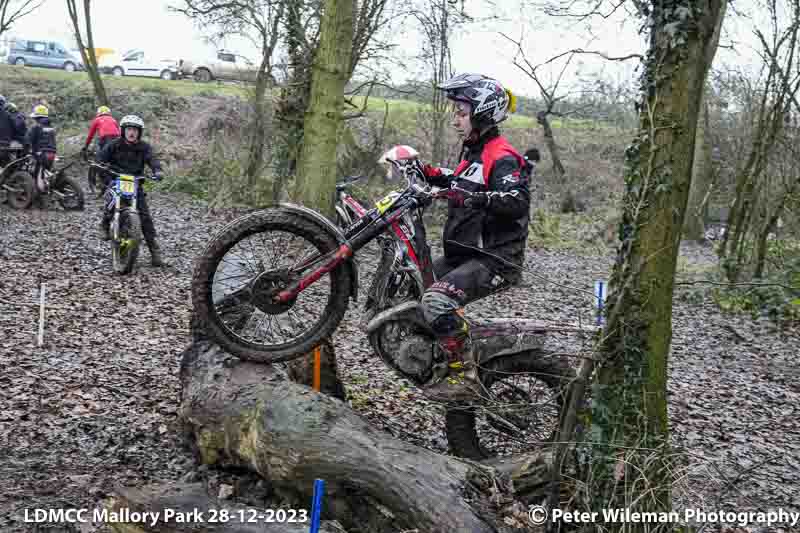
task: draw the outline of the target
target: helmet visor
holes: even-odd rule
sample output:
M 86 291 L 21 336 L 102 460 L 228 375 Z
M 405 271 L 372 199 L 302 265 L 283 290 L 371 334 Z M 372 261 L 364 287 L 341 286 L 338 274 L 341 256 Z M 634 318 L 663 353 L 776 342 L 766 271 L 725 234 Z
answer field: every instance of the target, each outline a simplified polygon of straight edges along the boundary
M 464 118 L 469 117 L 472 111 L 472 106 L 468 103 L 464 101 L 456 100 L 451 101 L 450 112 L 453 116 L 460 118 Z

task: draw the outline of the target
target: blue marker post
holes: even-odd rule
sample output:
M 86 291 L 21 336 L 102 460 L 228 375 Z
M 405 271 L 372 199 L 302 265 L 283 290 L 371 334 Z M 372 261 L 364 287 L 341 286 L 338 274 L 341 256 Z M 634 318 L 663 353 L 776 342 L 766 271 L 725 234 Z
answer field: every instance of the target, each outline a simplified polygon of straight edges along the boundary
M 322 499 L 324 492 L 324 480 L 320 479 L 315 479 L 313 493 L 311 515 L 311 520 L 310 533 L 318 533 L 320 526 L 320 520 L 322 503 Z
M 599 280 L 595 282 L 594 289 L 595 300 L 597 308 L 597 325 L 600 326 L 603 324 L 603 318 L 604 304 L 606 297 L 607 288 L 606 284 L 604 280 Z

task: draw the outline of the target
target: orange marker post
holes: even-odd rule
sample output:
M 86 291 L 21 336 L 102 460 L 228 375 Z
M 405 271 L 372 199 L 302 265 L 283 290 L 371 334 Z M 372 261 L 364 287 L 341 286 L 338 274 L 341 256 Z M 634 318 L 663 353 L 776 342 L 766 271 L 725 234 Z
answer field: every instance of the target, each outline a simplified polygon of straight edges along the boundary
M 313 389 L 319 392 L 321 384 L 321 350 L 320 346 L 316 346 L 314 350 L 314 359 L 313 374 L 312 385 Z

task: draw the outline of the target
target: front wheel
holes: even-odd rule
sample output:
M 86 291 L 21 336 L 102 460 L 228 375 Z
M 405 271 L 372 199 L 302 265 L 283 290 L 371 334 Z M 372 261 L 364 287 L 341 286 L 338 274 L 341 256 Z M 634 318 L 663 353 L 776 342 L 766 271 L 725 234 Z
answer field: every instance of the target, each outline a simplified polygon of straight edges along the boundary
M 247 215 L 232 222 L 214 236 L 198 259 L 192 279 L 192 296 L 195 313 L 211 338 L 227 351 L 244 359 L 264 363 L 273 363 L 301 357 L 331 335 L 338 326 L 347 308 L 352 282 L 348 269 L 341 265 L 309 285 L 292 300 L 284 303 L 277 302 L 273 297 L 288 286 L 302 278 L 332 258 L 338 247 L 337 239 L 323 227 L 291 211 L 280 208 L 272 208 Z
M 75 64 L 71 62 L 67 62 L 63 65 L 63 69 L 68 72 L 74 72 L 76 69 Z
M 212 81 L 212 76 L 210 71 L 204 68 L 201 68 L 196 71 L 194 75 L 196 81 L 206 83 Z
M 115 67 L 114 69 L 113 67 L 112 74 L 115 76 L 119 77 L 124 75 L 124 70 L 120 67 Z
M 76 181 L 70 178 L 61 178 L 57 192 L 61 194 L 58 200 L 61 206 L 66 210 L 82 210 L 84 206 L 84 195 L 83 191 Z
M 160 76 L 162 80 L 169 81 L 173 80 L 173 76 L 174 77 L 172 72 L 168 70 L 163 70 L 165 71 L 162 71 Z
M 478 460 L 528 451 L 551 439 L 557 431 L 567 386 L 576 373 L 566 357 L 555 355 L 526 351 L 490 360 L 481 366 L 480 377 L 484 390 L 482 400 L 474 404 L 448 407 L 445 419 L 447 438 L 452 452 L 457 456 Z
M 24 171 L 14 171 L 5 182 L 3 186 L 7 194 L 7 201 L 14 209 L 27 209 L 32 203 L 34 196 L 34 185 L 32 176 L 28 173 Z
M 111 241 L 112 251 L 112 267 L 115 274 L 129 274 L 133 269 L 137 259 L 141 242 L 141 228 L 138 214 L 124 212 L 120 213 L 119 226 L 116 237 Z

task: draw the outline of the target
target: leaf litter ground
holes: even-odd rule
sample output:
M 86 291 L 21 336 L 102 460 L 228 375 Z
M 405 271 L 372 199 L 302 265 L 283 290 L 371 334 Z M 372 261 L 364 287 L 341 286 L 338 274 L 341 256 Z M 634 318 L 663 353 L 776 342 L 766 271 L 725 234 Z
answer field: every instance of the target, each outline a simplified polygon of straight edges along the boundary
M 236 211 L 209 213 L 202 204 L 180 195 L 155 193 L 150 200 L 169 269 L 150 268 L 148 252 L 141 252 L 138 271 L 127 277 L 111 276 L 108 245 L 97 238 L 98 204 L 88 202 L 85 212 L 29 210 L 21 213 L 0 205 L 0 448 L 0 531 L 25 531 L 30 525 L 21 523 L 24 509 L 97 507 L 117 484 L 129 486 L 172 480 L 204 480 L 215 493 L 223 482 L 232 484 L 236 496 L 257 504 L 262 484 L 199 468 L 184 444 L 177 422 L 179 357 L 189 339 L 190 281 L 193 262 L 212 232 L 237 215 Z M 675 489 L 675 507 L 764 511 L 777 509 L 800 511 L 800 383 L 797 357 L 800 352 L 800 334 L 744 317 L 722 315 L 711 301 L 688 304 L 678 299 L 675 306 L 673 347 L 670 362 L 670 423 L 683 477 Z M 390 372 L 373 356 L 359 323 L 359 311 L 352 306 L 335 338 L 341 376 L 347 387 L 349 404 L 375 424 L 404 440 L 444 453 L 443 409 L 424 400 L 418 390 Z M 523 285 L 470 306 L 472 316 L 518 316 L 546 320 L 593 323 L 591 293 L 594 280 L 607 278 L 613 257 L 584 256 L 530 249 Z M 47 316 L 44 347 L 36 346 L 39 285 L 47 282 Z M 362 273 L 360 305 L 376 264 L 374 246 L 358 257 Z M 715 260 L 707 247 L 685 246 L 681 254 L 690 264 L 707 265 Z M 557 348 L 576 351 L 575 342 L 554 337 Z M 85 526 L 81 531 L 103 531 L 103 527 Z

